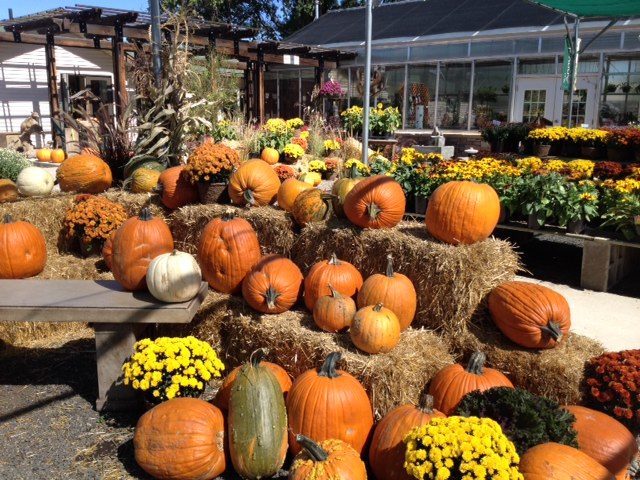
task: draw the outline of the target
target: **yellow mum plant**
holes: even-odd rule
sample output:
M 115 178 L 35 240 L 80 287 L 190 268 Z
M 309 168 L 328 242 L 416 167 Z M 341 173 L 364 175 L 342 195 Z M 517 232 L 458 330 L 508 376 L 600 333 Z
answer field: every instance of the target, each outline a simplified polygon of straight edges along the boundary
M 88 195 L 77 195 L 74 204 L 66 213 L 63 224 L 66 233 L 66 237 L 70 240 L 74 238 L 78 238 L 85 252 L 89 250 L 91 245 L 101 249 L 101 244 L 128 218 L 124 207 L 103 197 Z
M 348 159 L 344 164 L 344 168 L 346 171 L 350 171 L 354 165 L 359 173 L 363 175 L 365 175 L 369 173 L 369 167 L 363 163 L 359 160 L 352 158 L 353 159 Z
M 323 142 L 323 146 L 326 153 L 334 152 L 335 151 L 340 150 L 341 146 L 340 142 L 334 139 L 328 139 Z
M 316 172 L 320 173 L 325 172 L 327 171 L 327 167 L 324 161 L 320 160 L 313 160 L 309 162 L 308 167 L 308 171 L 311 172 Z
M 428 424 L 413 429 L 405 435 L 406 452 L 404 465 L 407 473 L 418 479 L 451 480 L 499 479 L 504 480 L 523 480 L 523 475 L 518 471 L 519 458 L 514 445 L 504 434 L 499 424 L 488 418 L 466 417 L 453 416 L 446 418 L 435 418 Z
M 225 367 L 213 348 L 206 342 L 199 340 L 192 336 L 184 337 L 162 337 L 155 340 L 147 339 L 140 340 L 134 344 L 134 353 L 122 366 L 125 385 L 129 385 L 145 394 L 145 398 L 152 403 L 157 403 L 177 397 L 198 397 L 203 393 L 208 382 L 214 377 L 220 377 Z
M 293 159 L 297 160 L 303 157 L 304 153 L 304 149 L 299 145 L 292 143 L 288 143 L 284 148 L 283 153 L 287 156 Z
M 526 157 L 516 161 L 518 167 L 525 172 L 530 172 L 538 170 L 543 166 L 543 162 L 540 158 L 536 157 Z
M 581 159 L 576 159 L 568 162 L 567 166 L 571 174 L 572 178 L 577 179 L 587 179 L 592 177 L 595 165 L 593 161 Z
M 546 128 L 542 128 L 531 130 L 528 135 L 528 138 L 540 142 L 555 142 L 564 140 L 568 138 L 569 129 L 565 127 L 548 127 Z
M 297 118 L 293 118 L 286 121 L 286 125 L 289 129 L 294 130 L 298 129 L 304 126 L 304 122 L 302 119 L 295 117 Z

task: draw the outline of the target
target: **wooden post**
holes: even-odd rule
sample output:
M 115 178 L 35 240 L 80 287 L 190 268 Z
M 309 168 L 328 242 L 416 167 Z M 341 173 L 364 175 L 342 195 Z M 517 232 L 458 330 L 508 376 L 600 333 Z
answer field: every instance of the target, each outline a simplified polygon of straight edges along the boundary
M 318 61 L 318 65 L 315 69 L 315 81 L 316 85 L 320 86 L 322 83 L 322 81 L 324 73 L 324 58 L 319 56 Z
M 250 121 L 254 119 L 253 113 L 252 94 L 253 66 L 254 62 L 248 60 L 247 64 L 247 68 L 244 73 L 245 103 L 245 112 L 247 121 Z
M 53 144 L 56 149 L 64 145 L 64 132 L 61 121 L 60 112 L 60 100 L 57 79 L 57 74 L 55 50 L 54 37 L 53 33 L 48 32 L 46 36 L 45 52 L 47 77 L 51 120 L 51 129 Z
M 128 95 L 126 89 L 126 59 L 123 44 L 123 31 L 121 23 L 115 24 L 115 35 L 112 40 L 112 55 L 113 63 L 114 85 L 114 100 L 116 108 L 116 114 L 119 118 L 126 108 L 128 101 Z
M 257 59 L 255 71 L 255 83 L 254 87 L 256 92 L 254 102 L 255 100 L 256 117 L 262 124 L 265 120 L 265 87 L 264 83 L 265 75 L 265 66 L 263 53 L 260 49 L 257 54 Z

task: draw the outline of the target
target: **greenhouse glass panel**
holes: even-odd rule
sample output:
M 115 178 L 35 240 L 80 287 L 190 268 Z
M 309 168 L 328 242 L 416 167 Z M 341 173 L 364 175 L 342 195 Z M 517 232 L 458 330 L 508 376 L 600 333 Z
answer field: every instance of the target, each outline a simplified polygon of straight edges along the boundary
M 433 116 L 435 115 L 436 107 L 435 99 L 436 93 L 436 79 L 437 69 L 436 65 L 409 65 L 408 82 L 408 111 L 406 117 L 406 128 L 413 129 L 418 129 L 433 128 Z M 444 105 L 442 105 L 442 111 L 444 111 Z
M 504 122 L 508 120 L 509 104 L 509 99 L 512 77 L 512 62 L 497 62 L 495 63 L 476 63 L 475 70 L 473 104 L 472 115 L 473 113 L 472 123 L 475 127 L 480 129 L 485 127 L 495 120 Z
M 440 74 L 439 93 L 439 102 L 444 105 L 444 109 L 438 108 L 438 115 L 437 124 L 443 128 L 448 129 L 466 129 L 469 112 L 470 83 L 471 77 L 471 64 L 446 64 L 441 66 Z

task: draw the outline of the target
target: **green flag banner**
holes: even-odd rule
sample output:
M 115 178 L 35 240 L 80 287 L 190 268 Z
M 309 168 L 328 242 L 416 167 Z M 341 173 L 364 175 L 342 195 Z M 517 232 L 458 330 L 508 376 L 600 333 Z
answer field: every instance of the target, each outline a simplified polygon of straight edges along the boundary
M 570 44 L 570 40 L 568 36 L 565 36 L 562 71 L 562 89 L 567 92 L 570 91 L 571 77 L 571 65 Z

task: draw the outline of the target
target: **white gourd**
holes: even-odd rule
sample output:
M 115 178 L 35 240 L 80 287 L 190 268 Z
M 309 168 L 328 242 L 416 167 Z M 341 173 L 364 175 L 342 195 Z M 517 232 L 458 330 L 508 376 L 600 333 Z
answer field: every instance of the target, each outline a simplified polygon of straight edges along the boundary
M 19 174 L 17 178 L 16 183 L 19 193 L 24 196 L 42 196 L 51 194 L 54 184 L 54 178 L 47 170 L 35 166 L 31 166 L 23 169 Z
M 175 251 L 160 255 L 152 260 L 147 271 L 146 280 L 149 291 L 158 300 L 169 303 L 185 302 L 195 297 L 199 290 L 202 280 L 201 269 L 193 256 L 185 252 Z

